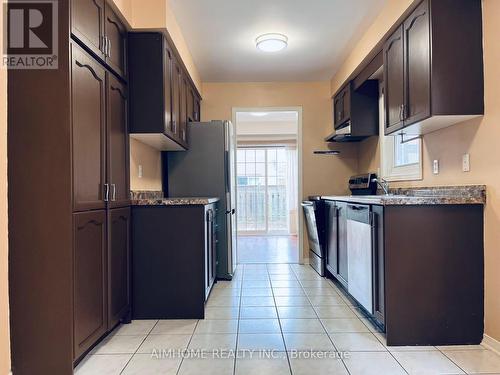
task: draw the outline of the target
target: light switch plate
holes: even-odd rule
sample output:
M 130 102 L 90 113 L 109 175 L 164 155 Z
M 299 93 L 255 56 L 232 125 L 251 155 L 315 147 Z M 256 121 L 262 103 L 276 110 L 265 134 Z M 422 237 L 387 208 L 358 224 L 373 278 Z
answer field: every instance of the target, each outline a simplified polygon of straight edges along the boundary
M 138 178 L 142 178 L 143 176 L 143 167 L 144 166 L 140 165 L 138 167 Z
M 439 175 L 439 160 L 433 160 L 433 174 L 437 175 L 438 173 Z
M 470 153 L 469 155 L 468 153 L 463 155 L 462 164 L 462 168 L 463 172 L 470 172 Z

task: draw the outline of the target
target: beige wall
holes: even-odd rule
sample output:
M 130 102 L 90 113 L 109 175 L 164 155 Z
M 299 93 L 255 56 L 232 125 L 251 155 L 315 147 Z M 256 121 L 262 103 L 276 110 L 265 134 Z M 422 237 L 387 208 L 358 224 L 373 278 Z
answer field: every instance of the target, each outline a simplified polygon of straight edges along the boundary
M 500 263 L 500 151 L 498 144 L 500 140 L 500 64 L 500 45 L 497 40 L 500 33 L 500 24 L 497 19 L 500 14 L 500 0 L 483 0 L 484 56 L 485 80 L 485 114 L 483 118 L 473 120 L 424 136 L 423 141 L 423 181 L 394 184 L 396 186 L 425 186 L 471 184 L 487 184 L 487 203 L 485 211 L 485 320 L 486 334 L 500 341 L 500 274 L 498 270 Z M 380 164 L 377 137 L 360 143 L 358 151 L 359 161 L 359 171 L 376 171 Z M 377 20 L 378 35 L 382 35 L 405 9 L 394 1 L 390 1 L 388 6 Z M 367 44 L 365 36 L 363 45 L 356 48 L 359 57 L 347 61 L 339 72 L 343 75 L 332 79 L 332 91 L 336 90 L 344 76 L 348 76 L 362 58 L 362 53 L 367 53 L 374 41 Z M 461 165 L 463 153 L 469 153 L 471 160 L 471 171 L 467 173 L 462 172 Z M 440 175 L 432 175 L 432 162 L 435 158 L 440 161 Z M 410 3 L 405 0 L 400 3 Z
M 130 139 L 130 186 L 131 190 L 135 190 L 162 191 L 162 186 L 161 153 L 147 145 L 134 139 Z M 142 165 L 142 178 L 139 178 L 139 165 Z
M 0 374 L 8 374 L 10 370 L 10 343 L 8 295 L 8 222 L 7 199 L 7 74 L 6 70 L 0 68 L 0 182 L 1 180 L 0 189 Z M 3 17 L 0 17 L 0 51 L 3 51 Z
M 342 194 L 347 193 L 346 181 L 348 176 L 352 175 L 357 169 L 357 150 L 354 145 L 340 144 L 334 147 L 342 151 L 342 155 L 338 157 L 313 155 L 313 150 L 321 150 L 326 148 L 323 138 L 331 132 L 332 124 L 330 93 L 330 82 L 305 82 L 303 83 L 203 83 L 204 99 L 202 103 L 202 120 L 225 119 L 232 119 L 232 107 L 278 107 L 301 106 L 303 110 L 302 141 L 303 177 L 302 175 L 303 197 L 316 194 Z

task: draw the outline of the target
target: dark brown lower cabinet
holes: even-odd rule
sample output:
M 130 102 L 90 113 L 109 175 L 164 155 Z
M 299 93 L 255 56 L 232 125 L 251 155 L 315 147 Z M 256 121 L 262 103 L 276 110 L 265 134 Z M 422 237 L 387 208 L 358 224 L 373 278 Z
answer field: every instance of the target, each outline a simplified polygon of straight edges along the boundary
M 107 289 L 106 280 L 107 276 L 106 267 L 107 261 L 106 257 L 107 239 L 106 210 L 100 210 L 73 214 L 74 226 L 74 357 L 78 358 L 94 344 L 107 331 Z
M 125 316 L 130 312 L 131 301 L 130 290 L 130 223 L 131 217 L 130 206 L 125 208 L 113 209 L 109 210 L 108 225 L 109 229 L 108 248 L 108 325 L 108 329 L 112 329 Z
M 215 204 L 202 205 L 168 206 L 132 206 L 132 319 L 203 319 L 205 302 L 215 281 L 215 268 L 216 264 L 215 251 L 216 232 L 215 227 Z
M 326 230 L 327 234 L 327 247 L 326 268 L 340 283 L 346 287 L 348 286 L 348 270 L 347 247 L 347 219 L 346 215 L 347 211 L 347 205 L 345 202 L 333 201 L 327 201 L 324 202 L 326 206 L 327 224 Z

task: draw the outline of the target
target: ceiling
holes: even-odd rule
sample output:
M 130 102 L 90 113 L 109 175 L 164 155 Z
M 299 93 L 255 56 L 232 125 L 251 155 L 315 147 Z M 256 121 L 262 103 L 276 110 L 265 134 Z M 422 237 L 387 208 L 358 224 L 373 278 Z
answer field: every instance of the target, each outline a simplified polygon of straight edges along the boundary
M 361 37 L 366 28 L 371 24 L 387 0 L 168 0 L 177 19 L 203 81 L 208 82 L 254 82 L 277 81 L 306 81 L 327 80 L 331 78 L 350 51 L 350 45 Z M 275 53 L 267 53 L 257 50 L 255 46 L 255 38 L 263 33 L 281 32 L 289 37 L 289 47 L 283 51 Z

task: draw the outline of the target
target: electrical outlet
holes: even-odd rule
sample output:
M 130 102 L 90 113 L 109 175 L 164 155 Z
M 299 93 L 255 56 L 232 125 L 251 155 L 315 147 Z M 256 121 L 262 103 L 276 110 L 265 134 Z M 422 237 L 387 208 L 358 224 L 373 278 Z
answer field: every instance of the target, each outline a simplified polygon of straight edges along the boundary
M 140 165 L 138 167 L 138 178 L 142 178 L 143 176 L 143 167 L 144 166 Z
M 437 175 L 438 173 L 439 175 L 439 160 L 433 160 L 433 174 Z
M 470 156 L 468 153 L 463 155 L 462 164 L 462 168 L 463 172 L 470 172 Z

